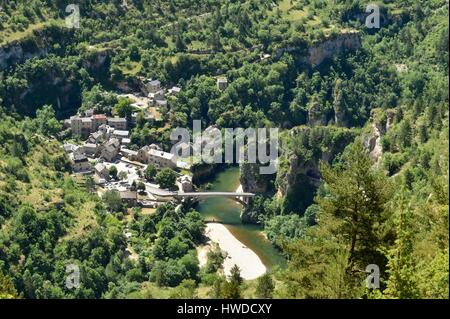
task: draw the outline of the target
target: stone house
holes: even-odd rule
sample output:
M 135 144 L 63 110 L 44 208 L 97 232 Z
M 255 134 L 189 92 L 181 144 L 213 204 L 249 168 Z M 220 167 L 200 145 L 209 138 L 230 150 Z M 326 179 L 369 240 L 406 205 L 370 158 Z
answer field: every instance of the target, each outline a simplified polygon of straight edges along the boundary
M 138 152 L 122 147 L 121 150 L 121 154 L 128 159 L 132 161 L 136 161 L 137 159 Z
M 97 154 L 98 148 L 97 144 L 89 143 L 84 143 L 82 147 L 84 154 L 88 156 L 95 156 Z
M 101 178 L 106 179 L 104 180 L 109 180 L 110 175 L 109 174 L 109 169 L 102 163 L 97 163 L 94 168 L 95 174 L 99 176 Z
M 111 162 L 112 160 L 116 158 L 120 150 L 120 141 L 116 138 L 112 138 L 101 146 L 100 151 L 100 157 L 105 159 L 106 160 Z
M 148 152 L 148 163 L 152 163 L 155 167 L 160 168 L 164 168 L 168 167 L 173 169 L 176 168 L 176 158 L 174 154 L 161 151 L 152 149 L 151 148 Z
M 149 159 L 148 152 L 150 150 L 149 146 L 145 146 L 138 150 L 136 157 L 136 161 L 143 163 L 148 163 L 148 157 Z
M 122 139 L 130 137 L 129 136 L 129 131 L 125 130 L 114 130 L 112 134 L 113 134 L 113 136 L 117 138 L 121 141 Z
M 90 134 L 87 142 L 93 144 L 99 144 L 103 138 L 103 136 L 102 132 L 98 131 Z
M 158 80 L 150 80 L 146 85 L 146 87 L 149 93 L 155 93 L 161 89 L 161 82 Z
M 85 172 L 90 171 L 91 167 L 91 165 L 88 160 L 86 156 L 78 152 L 74 152 L 69 155 L 69 157 L 71 164 L 72 170 L 75 172 Z
M 120 197 L 122 201 L 126 206 L 130 208 L 137 205 L 137 192 L 133 191 L 121 191 L 120 193 Z
M 97 131 L 100 126 L 102 125 L 106 125 L 107 123 L 107 118 L 105 114 L 96 114 L 92 116 L 92 131 Z
M 125 118 L 115 117 L 113 118 L 108 118 L 108 125 L 113 128 L 117 130 L 127 130 L 127 121 Z

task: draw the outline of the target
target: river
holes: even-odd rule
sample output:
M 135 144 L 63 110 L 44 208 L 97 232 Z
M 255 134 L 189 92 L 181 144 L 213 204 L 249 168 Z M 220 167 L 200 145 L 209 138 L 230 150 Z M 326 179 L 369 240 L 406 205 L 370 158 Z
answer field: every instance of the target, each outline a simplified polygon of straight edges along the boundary
M 196 208 L 203 216 L 208 221 L 220 222 L 241 242 L 256 253 L 266 267 L 270 269 L 277 265 L 281 266 L 285 265 L 285 260 L 269 241 L 262 233 L 262 227 L 255 225 L 241 223 L 240 216 L 242 206 L 232 199 L 220 197 L 213 197 L 202 199 L 198 204 Z M 235 191 L 239 186 L 239 167 L 232 167 L 218 173 L 212 183 L 212 187 L 207 191 Z

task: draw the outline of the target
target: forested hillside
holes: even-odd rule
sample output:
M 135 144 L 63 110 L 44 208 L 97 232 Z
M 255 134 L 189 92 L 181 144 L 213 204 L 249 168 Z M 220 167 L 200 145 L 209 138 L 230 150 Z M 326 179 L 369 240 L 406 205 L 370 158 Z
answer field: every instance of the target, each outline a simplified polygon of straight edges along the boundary
M 449 9 L 447 0 L 418 0 L 378 1 L 383 22 L 378 30 L 365 27 L 366 1 L 280 0 L 143 0 L 79 1 L 81 22 L 79 30 L 65 27 L 65 8 L 72 1 L 1 1 L 0 20 L 0 298 L 415 298 L 448 298 L 449 130 L 448 112 Z M 157 142 L 167 148 L 172 127 L 191 127 L 193 120 L 200 119 L 205 127 L 213 124 L 220 128 L 280 127 L 280 151 L 278 173 L 263 179 L 245 164 L 241 168 L 241 183 L 246 191 L 259 193 L 243 213 L 243 221 L 261 224 L 266 236 L 287 260 L 287 267 L 276 268 L 260 279 L 242 283 L 238 273 L 227 282 L 221 272 L 222 255 L 211 251 L 206 267 L 199 267 L 195 248 L 204 241 L 205 220 L 194 209 L 167 204 L 149 215 L 136 208 L 130 210 L 98 197 L 91 180 L 70 174 L 70 163 L 61 145 L 67 140 L 60 121 L 82 109 L 94 108 L 97 113 L 116 114 L 121 105 L 114 92 L 130 92 L 140 89 L 139 80 L 148 78 L 159 79 L 166 86 L 180 85 L 182 92 L 168 99 L 168 104 L 161 109 L 162 123 L 154 125 L 138 119 L 131 131 L 131 150 Z M 83 276 L 81 287 L 73 290 L 66 287 L 66 264 L 79 262 Z M 366 288 L 367 265 L 377 265 L 380 270 L 380 289 Z M 217 89 L 216 78 L 226 76 L 229 85 L 223 90 Z M 134 233 L 130 241 L 124 235 L 127 231 Z

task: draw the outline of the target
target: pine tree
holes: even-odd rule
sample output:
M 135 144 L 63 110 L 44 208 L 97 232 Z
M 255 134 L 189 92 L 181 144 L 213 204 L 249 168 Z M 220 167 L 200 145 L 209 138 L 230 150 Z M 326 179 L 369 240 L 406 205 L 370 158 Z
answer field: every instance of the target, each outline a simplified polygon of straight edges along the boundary
M 341 226 L 336 230 L 347 237 L 349 242 L 349 270 L 356 271 L 363 271 L 368 264 L 383 264 L 384 256 L 378 251 L 382 240 L 380 236 L 380 227 L 387 218 L 388 213 L 384 207 L 390 198 L 391 194 L 390 182 L 384 174 L 373 167 L 373 164 L 363 146 L 358 141 L 346 148 L 339 164 L 332 167 L 321 163 L 321 171 L 328 195 L 317 199 L 322 211 L 336 218 L 341 221 Z
M 259 298 L 267 299 L 271 299 L 273 296 L 273 292 L 275 287 L 272 279 L 271 275 L 267 273 L 262 276 L 258 278 L 258 281 L 256 289 L 256 296 Z
M 397 237 L 393 247 L 389 250 L 388 255 L 387 272 L 389 275 L 387 282 L 387 287 L 384 292 L 387 296 L 395 298 L 418 298 L 419 294 L 415 278 L 415 269 L 412 257 L 413 249 L 413 242 L 414 238 L 412 225 L 414 221 L 413 212 L 404 191 L 399 198 L 394 201 L 396 203 L 394 219 Z
M 8 276 L 3 275 L 1 271 L 0 272 L 0 299 L 16 299 L 20 298 L 19 295 L 16 290 L 10 277 Z
M 226 299 L 242 299 L 240 286 L 238 282 L 234 280 L 229 281 L 231 282 L 226 281 L 224 282 L 221 293 L 221 298 Z
M 235 265 L 231 268 L 230 273 L 230 280 L 233 281 L 234 281 L 239 284 L 238 285 L 242 284 L 243 280 L 240 273 L 240 268 L 236 265 Z

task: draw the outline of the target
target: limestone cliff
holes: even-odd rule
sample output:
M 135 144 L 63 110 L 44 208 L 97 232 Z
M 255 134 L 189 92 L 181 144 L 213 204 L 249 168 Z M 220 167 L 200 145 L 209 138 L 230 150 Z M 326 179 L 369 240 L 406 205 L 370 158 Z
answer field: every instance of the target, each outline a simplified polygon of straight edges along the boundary
M 259 165 L 255 164 L 243 163 L 240 167 L 240 181 L 242 188 L 244 192 L 250 192 L 259 194 L 264 193 L 268 190 L 270 181 L 272 178 L 272 176 L 268 174 L 260 174 Z
M 320 162 L 331 163 L 336 156 L 343 151 L 346 146 L 353 141 L 357 134 L 356 130 L 344 128 L 332 127 L 316 127 L 300 126 L 292 129 L 289 133 L 289 137 L 282 147 L 280 159 L 280 166 L 278 170 L 276 179 L 277 193 L 277 197 L 283 200 L 282 207 L 287 213 L 293 211 L 301 213 L 312 203 L 315 193 L 316 188 L 320 185 L 320 171 L 319 166 Z
M 318 65 L 322 63 L 325 59 L 333 57 L 335 55 L 340 54 L 346 51 L 353 51 L 359 49 L 361 46 L 361 44 L 359 32 L 355 31 L 347 31 L 318 42 L 309 47 L 306 60 L 309 63 L 313 65 Z
M 69 42 L 72 37 L 73 32 L 72 30 L 55 25 L 50 25 L 42 29 L 33 31 L 30 35 L 18 40 L 7 43 L 0 46 L 0 70 L 4 71 L 11 67 L 12 67 L 34 57 L 42 57 L 54 52 L 64 47 Z M 57 43 L 57 47 L 53 46 Z
M 325 59 L 333 57 L 335 55 L 340 54 L 346 51 L 353 51 L 359 49 L 361 46 L 360 33 L 356 30 L 347 30 L 349 31 L 342 32 L 338 34 L 334 34 L 324 39 L 309 45 L 305 44 L 301 46 L 291 45 L 283 47 L 277 49 L 275 53 L 276 58 L 280 58 L 283 53 L 287 52 L 302 56 L 304 56 L 303 61 L 312 65 L 320 65 Z
M 370 121 L 370 132 L 364 136 L 364 144 L 369 153 L 370 158 L 375 161 L 376 165 L 378 165 L 380 161 L 383 152 L 381 142 L 381 137 L 388 131 L 392 124 L 394 115 L 394 110 L 381 110 L 375 109 L 372 113 Z

